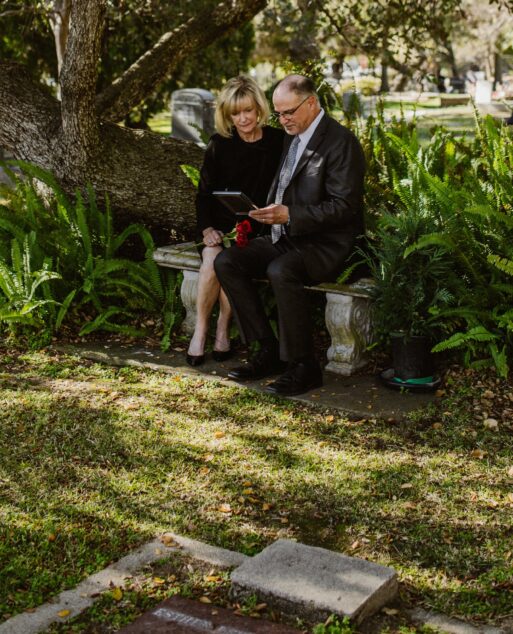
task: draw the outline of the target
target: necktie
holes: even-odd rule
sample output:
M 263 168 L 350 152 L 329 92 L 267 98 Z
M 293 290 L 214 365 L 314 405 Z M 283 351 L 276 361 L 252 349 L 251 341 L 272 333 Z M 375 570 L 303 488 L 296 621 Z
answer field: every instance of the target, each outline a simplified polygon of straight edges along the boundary
M 275 199 L 275 204 L 281 204 L 284 192 L 288 185 L 292 176 L 292 172 L 296 159 L 299 142 L 299 137 L 296 135 L 293 139 L 284 162 L 281 169 Z M 271 228 L 271 237 L 273 245 L 279 240 L 283 232 L 283 225 L 279 224 L 273 224 Z

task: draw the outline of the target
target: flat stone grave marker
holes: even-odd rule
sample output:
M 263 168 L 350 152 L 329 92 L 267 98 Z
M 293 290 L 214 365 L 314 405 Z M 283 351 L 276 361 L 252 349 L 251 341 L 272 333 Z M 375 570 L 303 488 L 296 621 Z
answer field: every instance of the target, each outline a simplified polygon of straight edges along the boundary
M 280 624 L 244 616 L 240 616 L 227 609 L 176 596 L 162 602 L 144 614 L 131 624 L 119 630 L 120 634 L 146 634 L 150 632 L 154 634 L 199 634 L 206 632 L 216 634 L 300 634 L 299 630 Z
M 370 616 L 394 598 L 397 592 L 397 576 L 394 569 L 324 549 L 282 539 L 273 543 L 256 556 L 249 558 L 231 573 L 232 587 L 231 591 L 235 597 L 256 596 L 276 609 L 314 621 L 322 621 L 332 613 L 340 617 L 346 616 L 358 623 Z

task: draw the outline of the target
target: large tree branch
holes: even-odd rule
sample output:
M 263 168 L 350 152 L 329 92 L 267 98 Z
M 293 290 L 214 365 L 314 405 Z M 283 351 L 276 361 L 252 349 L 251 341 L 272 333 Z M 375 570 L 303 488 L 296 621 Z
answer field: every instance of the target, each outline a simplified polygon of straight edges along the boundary
M 266 6 L 268 0 L 227 0 L 213 9 L 209 9 L 192 18 L 174 30 L 163 35 L 155 45 L 135 62 L 126 72 L 99 95 L 97 99 L 97 110 L 101 117 L 113 121 L 120 121 L 154 89 L 184 58 L 210 44 L 217 38 L 245 23 Z
M 19 63 L 0 61 L 0 146 L 13 153 L 17 158 L 29 160 L 44 167 L 49 167 L 48 156 L 52 154 L 56 145 L 61 122 L 59 102 L 41 85 L 33 81 L 25 67 Z
M 96 89 L 101 39 L 103 32 L 106 0 L 74 0 L 72 4 L 69 33 L 60 79 L 62 111 L 62 121 L 64 141 L 73 139 L 69 149 L 76 162 L 86 164 L 98 147 L 99 133 L 99 124 L 96 112 Z

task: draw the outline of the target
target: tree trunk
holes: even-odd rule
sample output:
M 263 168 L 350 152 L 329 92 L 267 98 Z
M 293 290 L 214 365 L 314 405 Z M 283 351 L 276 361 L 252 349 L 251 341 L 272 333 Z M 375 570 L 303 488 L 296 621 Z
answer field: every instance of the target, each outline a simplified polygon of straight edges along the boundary
M 125 222 L 137 220 L 149 227 L 163 229 L 168 240 L 172 232 L 180 236 L 189 235 L 195 223 L 194 188 L 181 169 L 182 164 L 200 166 L 204 152 L 194 144 L 164 137 L 152 132 L 121 127 L 116 124 L 134 107 L 191 51 L 209 44 L 220 35 L 244 23 L 265 6 L 266 0 L 231 0 L 185 21 L 181 27 L 165 35 L 101 95 L 95 93 L 106 0 L 73 0 L 65 54 L 60 77 L 62 100 L 55 99 L 45 86 L 33 82 L 22 65 L 0 60 L 0 146 L 19 159 L 27 161 L 52 172 L 68 193 L 83 189 L 91 183 L 101 204 L 109 199 L 116 219 Z

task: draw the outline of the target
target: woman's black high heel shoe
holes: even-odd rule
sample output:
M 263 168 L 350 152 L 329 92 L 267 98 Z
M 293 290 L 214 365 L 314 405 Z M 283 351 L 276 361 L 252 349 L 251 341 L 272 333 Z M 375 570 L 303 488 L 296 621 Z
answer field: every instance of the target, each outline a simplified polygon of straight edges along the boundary
M 205 360 L 205 355 L 190 355 L 188 352 L 186 355 L 186 360 L 189 366 L 195 367 L 199 366 L 203 364 Z
M 222 362 L 227 360 L 231 358 L 233 354 L 233 352 L 230 348 L 229 350 L 223 351 L 219 351 L 213 350 L 212 353 L 212 357 L 214 361 L 218 362 Z

